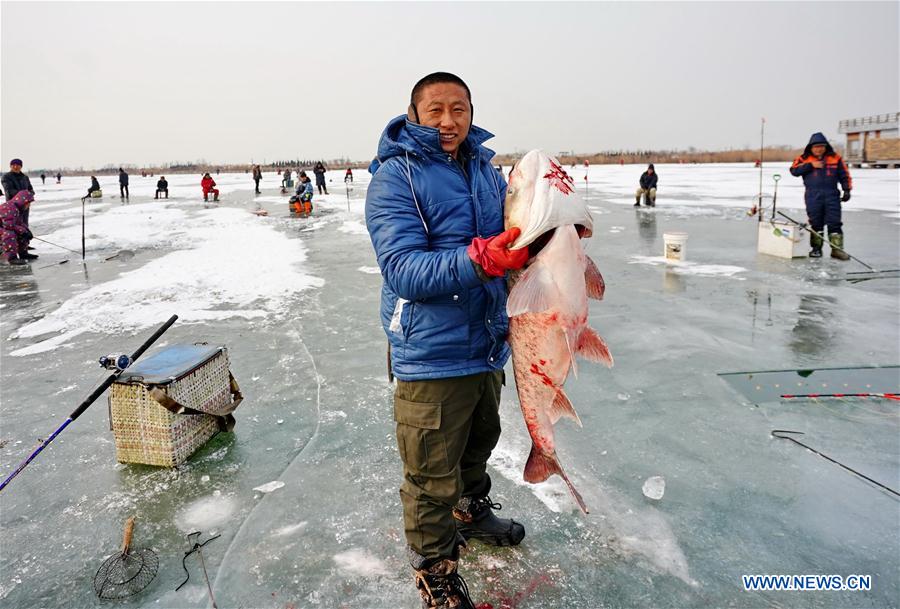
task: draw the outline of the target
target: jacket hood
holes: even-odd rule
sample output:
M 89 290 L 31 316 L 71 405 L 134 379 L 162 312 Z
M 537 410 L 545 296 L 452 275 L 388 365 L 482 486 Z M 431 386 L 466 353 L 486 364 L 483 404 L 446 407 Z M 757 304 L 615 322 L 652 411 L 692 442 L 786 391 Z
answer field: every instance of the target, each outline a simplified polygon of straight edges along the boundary
M 389 122 L 381 135 L 378 147 L 377 159 L 370 166 L 370 172 L 390 157 L 407 154 L 416 156 L 424 156 L 443 153 L 439 137 L 439 129 L 425 126 L 409 121 L 405 115 L 400 115 Z M 470 149 L 480 148 L 488 152 L 487 159 L 493 158 L 494 152 L 481 145 L 494 135 L 478 126 L 472 125 L 466 139 L 462 145 Z
M 831 155 L 836 153 L 822 132 L 817 132 L 812 134 L 808 143 L 804 151 L 804 156 L 810 156 L 812 146 L 819 144 L 824 144 L 826 147 L 825 155 Z
M 654 170 L 655 172 L 654 163 L 653 165 L 652 163 L 648 165 L 648 170 Z

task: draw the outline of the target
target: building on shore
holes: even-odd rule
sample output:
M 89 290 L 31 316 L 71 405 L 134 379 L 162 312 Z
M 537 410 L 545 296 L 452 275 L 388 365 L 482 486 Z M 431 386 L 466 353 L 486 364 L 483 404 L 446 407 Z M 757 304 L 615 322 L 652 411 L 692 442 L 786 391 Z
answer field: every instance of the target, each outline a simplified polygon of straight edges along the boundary
M 861 167 L 865 165 L 872 167 L 900 167 L 900 112 L 894 112 L 858 118 L 843 120 L 839 122 L 839 133 L 846 135 L 846 162 L 854 167 Z

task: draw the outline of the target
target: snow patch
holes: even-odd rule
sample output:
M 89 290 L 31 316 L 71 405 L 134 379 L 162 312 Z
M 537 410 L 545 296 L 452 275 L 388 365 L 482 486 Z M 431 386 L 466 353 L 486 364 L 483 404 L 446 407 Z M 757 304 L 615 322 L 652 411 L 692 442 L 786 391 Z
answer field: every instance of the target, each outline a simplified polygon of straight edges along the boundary
M 208 530 L 222 525 L 231 517 L 236 510 L 237 506 L 236 500 L 230 497 L 224 497 L 216 495 L 210 495 L 194 501 L 181 510 L 176 517 L 176 524 L 181 531 L 190 532 L 198 530 Z
M 357 270 L 364 273 L 371 274 L 380 274 L 380 270 L 379 267 L 365 266 L 360 266 Z
M 115 279 L 93 287 L 75 296 L 44 318 L 20 328 L 12 338 L 30 338 L 52 333 L 62 333 L 41 343 L 17 350 L 10 354 L 21 356 L 54 349 L 80 332 L 122 334 L 156 326 L 177 311 L 181 322 L 199 322 L 237 317 L 250 319 L 290 314 L 289 303 L 298 291 L 322 286 L 324 281 L 303 272 L 302 265 L 307 257 L 303 244 L 265 223 L 249 222 L 244 211 L 232 208 L 221 208 L 197 212 L 190 220 L 192 248 L 171 252 Z M 159 241 L 159 231 L 150 231 L 142 242 L 133 234 L 127 242 L 130 247 L 151 247 Z M 246 243 L 266 243 L 267 255 L 263 264 L 255 253 L 244 248 Z M 135 225 L 129 228 L 110 230 L 108 234 L 121 235 L 127 232 L 142 233 Z M 186 221 L 179 211 L 177 223 Z M 119 209 L 127 210 L 143 206 L 131 206 Z
M 287 525 L 279 528 L 273 531 L 271 535 L 276 537 L 287 536 L 292 534 L 303 529 L 308 525 L 308 521 L 304 521 L 291 525 Z
M 337 229 L 348 234 L 363 235 L 368 235 L 368 231 L 365 225 L 356 220 L 347 220 Z
M 383 561 L 382 561 L 364 549 L 354 548 L 347 551 L 334 555 L 333 559 L 339 569 L 347 573 L 368 577 L 385 576 L 389 575 L 390 573 Z
M 262 493 L 269 493 L 279 489 L 285 486 L 284 482 L 275 480 L 252 489 Z
M 687 261 L 674 263 L 661 256 L 657 257 L 637 255 L 633 255 L 629 264 L 645 264 L 654 266 L 667 265 L 667 269 L 682 275 L 715 276 L 732 276 L 736 274 L 748 270 L 742 267 L 726 265 L 709 265 L 699 264 Z

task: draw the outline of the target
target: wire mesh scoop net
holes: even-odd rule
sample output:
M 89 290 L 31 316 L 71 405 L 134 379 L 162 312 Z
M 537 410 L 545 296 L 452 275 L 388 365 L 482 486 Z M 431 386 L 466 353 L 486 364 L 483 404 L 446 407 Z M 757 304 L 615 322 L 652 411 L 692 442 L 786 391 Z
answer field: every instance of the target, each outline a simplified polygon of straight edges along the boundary
M 125 523 L 123 541 L 121 551 L 111 556 L 103 562 L 96 574 L 93 581 L 95 591 L 99 598 L 108 600 L 125 598 L 134 595 L 146 588 L 155 577 L 158 570 L 158 558 L 155 552 L 148 548 L 132 549 L 131 544 L 134 527 L 134 517 L 130 517 Z

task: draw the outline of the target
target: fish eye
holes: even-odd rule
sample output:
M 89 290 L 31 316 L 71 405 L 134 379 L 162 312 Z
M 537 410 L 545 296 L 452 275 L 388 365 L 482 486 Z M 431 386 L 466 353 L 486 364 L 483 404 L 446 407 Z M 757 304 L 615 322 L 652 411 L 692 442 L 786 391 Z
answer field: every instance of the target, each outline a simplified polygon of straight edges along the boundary
M 513 195 L 516 193 L 516 189 L 512 188 L 508 188 L 508 195 L 512 196 Z

